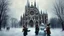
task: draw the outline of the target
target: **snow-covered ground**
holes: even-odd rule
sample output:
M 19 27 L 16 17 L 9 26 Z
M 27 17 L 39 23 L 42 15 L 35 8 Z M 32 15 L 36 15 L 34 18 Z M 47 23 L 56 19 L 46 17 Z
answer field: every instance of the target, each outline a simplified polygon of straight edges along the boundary
M 6 29 L 2 29 L 2 31 L 0 31 L 0 36 L 23 36 L 22 29 L 23 28 L 11 28 L 8 32 Z M 60 29 L 51 29 L 51 36 L 64 36 L 64 31 L 63 31 Z M 34 28 L 30 28 L 28 29 L 32 31 L 28 32 L 28 35 L 26 36 L 35 36 L 35 34 L 34 30 L 35 32 Z

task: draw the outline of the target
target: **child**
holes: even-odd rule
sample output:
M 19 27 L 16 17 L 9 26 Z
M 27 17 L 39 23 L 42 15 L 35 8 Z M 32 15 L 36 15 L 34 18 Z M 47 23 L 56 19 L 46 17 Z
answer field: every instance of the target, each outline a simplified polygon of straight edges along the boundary
M 35 27 L 35 35 L 38 35 L 39 31 L 39 28 L 38 23 Z
M 27 30 L 28 30 L 26 26 L 24 24 L 23 29 L 22 31 L 24 36 L 28 35 L 27 34 Z
M 50 36 L 51 33 L 50 28 L 50 24 L 47 24 L 47 26 L 46 30 L 47 36 Z
M 24 36 L 26 36 L 28 33 L 29 32 L 31 31 L 29 30 L 28 29 L 24 24 L 23 29 L 22 31 Z

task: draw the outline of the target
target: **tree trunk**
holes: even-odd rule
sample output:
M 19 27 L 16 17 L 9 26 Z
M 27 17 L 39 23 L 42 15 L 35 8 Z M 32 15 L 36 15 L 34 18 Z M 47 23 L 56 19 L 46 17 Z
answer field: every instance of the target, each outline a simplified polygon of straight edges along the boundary
M 62 30 L 64 30 L 64 25 L 62 21 Z
M 0 25 L 0 32 L 1 30 L 1 23 Z

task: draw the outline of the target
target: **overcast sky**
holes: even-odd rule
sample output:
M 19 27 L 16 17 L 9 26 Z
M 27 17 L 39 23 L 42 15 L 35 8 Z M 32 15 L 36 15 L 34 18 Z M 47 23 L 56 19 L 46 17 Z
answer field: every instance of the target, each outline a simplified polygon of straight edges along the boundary
M 27 5 L 27 0 L 10 0 L 10 7 L 9 5 L 10 9 L 10 14 L 9 12 L 10 17 L 17 18 L 19 20 L 20 20 L 20 16 L 24 16 L 23 15 L 25 8 L 26 3 Z M 53 11 L 52 12 L 53 7 L 53 3 L 55 3 L 55 0 L 36 0 L 37 6 L 39 9 L 39 10 L 43 10 L 46 11 L 47 10 L 49 20 L 51 17 L 55 17 Z M 34 0 L 29 0 L 30 3 L 36 1 Z

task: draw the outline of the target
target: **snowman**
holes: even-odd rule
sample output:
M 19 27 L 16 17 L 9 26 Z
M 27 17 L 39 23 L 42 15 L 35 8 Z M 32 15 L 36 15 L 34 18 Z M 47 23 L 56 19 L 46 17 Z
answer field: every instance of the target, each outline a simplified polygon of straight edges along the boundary
M 41 23 L 40 27 L 39 28 L 39 36 L 46 36 L 46 31 L 44 23 Z

